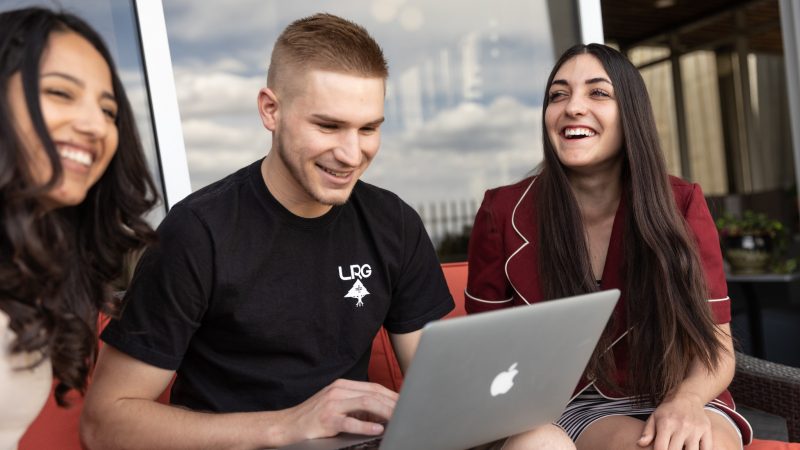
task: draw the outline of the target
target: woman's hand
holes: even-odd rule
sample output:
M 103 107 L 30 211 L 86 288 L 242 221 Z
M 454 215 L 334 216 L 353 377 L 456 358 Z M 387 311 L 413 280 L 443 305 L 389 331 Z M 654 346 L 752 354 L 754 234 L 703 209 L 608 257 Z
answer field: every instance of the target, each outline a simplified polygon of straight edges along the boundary
M 713 450 L 713 444 L 711 430 L 711 423 L 704 410 L 705 404 L 699 396 L 683 393 L 664 400 L 655 410 L 646 422 L 641 438 L 636 443 L 641 447 L 652 445 L 654 450 Z

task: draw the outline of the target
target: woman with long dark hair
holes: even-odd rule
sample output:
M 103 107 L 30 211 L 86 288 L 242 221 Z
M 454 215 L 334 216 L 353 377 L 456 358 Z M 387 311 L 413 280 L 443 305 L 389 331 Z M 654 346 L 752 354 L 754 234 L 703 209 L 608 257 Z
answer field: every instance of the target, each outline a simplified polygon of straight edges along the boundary
M 518 183 L 488 191 L 477 214 L 469 250 L 469 276 L 466 308 L 471 313 L 532 303 L 611 288 L 621 289 L 622 297 L 563 416 L 555 425 L 580 449 L 734 449 L 751 440 L 750 426 L 736 411 L 727 389 L 735 368 L 730 329 L 730 306 L 717 233 L 700 187 L 667 174 L 646 87 L 637 69 L 619 52 L 602 44 L 575 45 L 560 57 L 548 79 L 543 111 L 544 160 L 537 174 Z M 523 436 L 510 440 L 506 449 L 523 440 Z
M 114 313 L 114 306 L 110 283 L 122 274 L 124 256 L 154 239 L 154 232 L 141 216 L 156 203 L 155 187 L 149 175 L 131 109 L 109 53 L 98 34 L 80 18 L 36 7 L 0 13 L 0 448 L 13 448 L 29 423 L 35 418 L 50 392 L 53 376 L 58 380 L 54 398 L 62 406 L 66 405 L 65 394 L 73 389 L 83 393 L 96 353 L 98 312 Z

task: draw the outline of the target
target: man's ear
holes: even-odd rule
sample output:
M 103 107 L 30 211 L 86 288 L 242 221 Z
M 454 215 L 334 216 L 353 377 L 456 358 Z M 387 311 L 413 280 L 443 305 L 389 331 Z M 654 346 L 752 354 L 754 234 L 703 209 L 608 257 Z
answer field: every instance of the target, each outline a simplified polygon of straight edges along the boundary
M 279 103 L 275 92 L 269 88 L 265 87 L 259 91 L 257 100 L 259 113 L 264 127 L 271 131 L 275 131 L 276 125 L 278 121 L 278 117 Z

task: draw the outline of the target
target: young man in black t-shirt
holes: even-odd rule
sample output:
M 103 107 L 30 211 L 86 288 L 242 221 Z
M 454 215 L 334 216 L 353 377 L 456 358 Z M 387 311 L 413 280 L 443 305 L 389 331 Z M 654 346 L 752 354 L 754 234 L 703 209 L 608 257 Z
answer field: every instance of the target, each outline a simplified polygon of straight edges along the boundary
M 266 87 L 259 92 L 258 104 L 263 126 L 273 133 L 272 146 L 266 157 L 187 197 L 172 209 L 159 228 L 160 242 L 145 253 L 137 268 L 121 318 L 109 324 L 102 336 L 105 342 L 86 401 L 81 433 L 89 447 L 190 448 L 273 447 L 309 438 L 331 436 L 341 432 L 379 434 L 393 410 L 398 394 L 365 380 L 372 340 L 382 324 L 389 331 L 402 368 L 412 359 L 424 323 L 443 317 L 454 306 L 430 241 L 417 214 L 393 193 L 358 181 L 379 148 L 387 67 L 379 46 L 362 27 L 325 13 L 291 23 L 279 38 L 274 48 Z M 169 407 L 155 401 L 177 371 Z

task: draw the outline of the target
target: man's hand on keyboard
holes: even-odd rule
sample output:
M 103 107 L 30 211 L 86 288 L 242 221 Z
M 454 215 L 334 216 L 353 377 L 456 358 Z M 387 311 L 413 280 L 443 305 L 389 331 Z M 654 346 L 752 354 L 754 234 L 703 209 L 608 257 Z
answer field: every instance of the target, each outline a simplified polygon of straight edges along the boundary
M 294 442 L 306 439 L 330 437 L 343 432 L 364 435 L 380 435 L 384 429 L 383 424 L 387 422 L 392 414 L 399 394 L 378 384 L 341 379 L 332 383 L 304 402 L 283 412 L 285 436 L 287 442 Z

